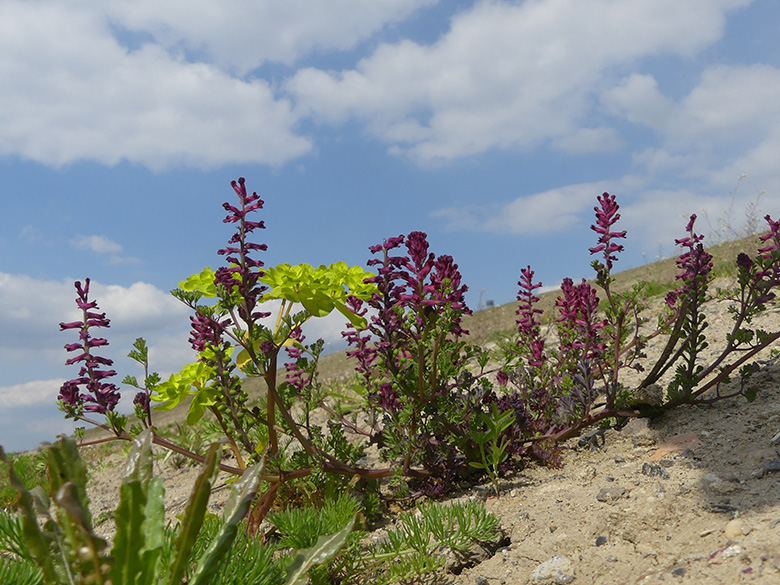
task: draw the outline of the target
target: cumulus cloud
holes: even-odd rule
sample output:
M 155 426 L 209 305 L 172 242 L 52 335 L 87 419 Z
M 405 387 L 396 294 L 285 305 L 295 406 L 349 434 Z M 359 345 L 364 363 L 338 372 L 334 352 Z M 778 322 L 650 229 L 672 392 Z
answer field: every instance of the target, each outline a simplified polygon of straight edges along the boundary
M 569 154 L 581 154 L 611 152 L 618 150 L 624 145 L 624 141 L 614 128 L 597 127 L 599 128 L 584 128 L 577 130 L 571 134 L 555 139 L 552 144 L 554 148 Z
M 433 45 L 422 45 L 408 40 L 380 46 L 353 69 L 336 72 L 312 68 L 300 70 L 286 85 L 300 112 L 332 124 L 354 116 L 364 120 L 375 135 L 391 144 L 393 151 L 405 153 L 421 162 L 453 159 L 497 148 L 527 148 L 555 139 L 563 149 L 569 145 L 561 138 L 575 134 L 609 76 L 610 69 L 629 64 L 641 57 L 664 54 L 691 55 L 722 37 L 727 11 L 749 4 L 748 0 L 695 1 L 682 4 L 673 0 L 639 0 L 628 4 L 600 0 L 551 0 L 544 2 L 509 3 L 484 1 L 453 17 L 449 31 Z
M 24 383 L 11 386 L 0 387 L 0 407 L 5 408 L 10 408 L 22 406 L 27 406 L 44 402 L 53 402 L 58 394 L 60 387 L 64 381 L 63 379 L 56 379 L 52 380 L 41 380 Z
M 606 106 L 632 123 L 641 124 L 651 128 L 660 129 L 665 128 L 672 109 L 672 102 L 660 92 L 657 81 L 652 75 L 634 73 L 617 85 L 606 92 L 602 98 Z
M 115 254 L 122 251 L 122 246 L 106 237 L 99 235 L 93 235 L 89 236 L 81 235 L 73 239 L 71 243 L 75 249 L 87 249 L 99 254 Z
M 72 280 L 56 281 L 38 279 L 25 275 L 0 273 L 0 304 L 5 308 L 0 314 L 0 328 L 4 333 L 0 346 L 0 370 L 4 364 L 13 364 L 16 374 L 24 374 L 24 365 L 31 372 L 49 371 L 52 378 L 67 372 L 62 365 L 67 356 L 62 348 L 64 344 L 76 341 L 67 334 L 59 331 L 58 323 L 78 320 L 82 316 L 74 302 L 76 295 Z M 116 360 L 123 360 L 136 337 L 145 337 L 152 346 L 173 336 L 186 348 L 187 332 L 189 325 L 187 308 L 168 294 L 151 285 L 139 282 L 127 287 L 92 282 L 90 298 L 98 301 L 99 307 L 111 320 L 111 328 L 101 333 L 110 340 L 111 346 L 105 350 L 106 355 Z M 166 351 L 154 356 L 158 364 L 157 368 L 172 371 L 181 367 L 187 360 L 180 361 L 178 353 L 175 360 Z
M 442 209 L 434 212 L 433 216 L 444 219 L 449 229 L 530 235 L 549 234 L 563 231 L 580 222 L 582 212 L 594 205 L 595 198 L 610 186 L 606 181 L 565 186 L 534 194 L 520 197 L 506 204 L 497 206 L 470 206 Z M 610 183 L 614 189 L 616 183 Z
M 350 49 L 386 26 L 403 20 L 421 8 L 435 4 L 437 0 L 285 0 L 238 0 L 222 3 L 209 0 L 171 0 L 161 3 L 155 0 L 114 0 L 106 3 L 105 9 L 114 22 L 130 31 L 151 35 L 160 44 L 172 51 L 184 49 L 193 54 L 202 55 L 222 67 L 245 73 L 270 61 L 291 64 L 315 50 L 330 51 Z
M 133 257 L 119 254 L 123 249 L 121 245 L 102 235 L 91 235 L 89 236 L 81 235 L 71 240 L 71 246 L 77 249 L 88 250 L 96 254 L 108 256 L 108 262 L 110 265 L 133 264 L 140 263 L 140 259 Z
M 309 151 L 312 144 L 293 129 L 298 122 L 287 99 L 276 97 L 267 81 L 259 79 L 240 80 L 210 63 L 190 62 L 149 41 L 131 49 L 121 46 L 106 15 L 93 3 L 69 4 L 53 0 L 36 2 L 10 0 L 0 4 L 0 98 L 0 155 L 15 155 L 56 166 L 84 159 L 112 165 L 124 160 L 140 163 L 158 171 L 175 165 L 194 165 L 208 168 L 227 163 L 255 163 L 280 164 Z M 223 35 L 233 37 L 233 33 L 222 30 Z M 211 23 L 201 14 L 202 24 Z

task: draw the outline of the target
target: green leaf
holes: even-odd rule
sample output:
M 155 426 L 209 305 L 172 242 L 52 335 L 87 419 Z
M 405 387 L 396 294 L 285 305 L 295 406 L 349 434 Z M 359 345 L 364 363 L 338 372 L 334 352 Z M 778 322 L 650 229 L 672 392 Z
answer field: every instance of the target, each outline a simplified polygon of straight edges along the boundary
M 345 544 L 353 529 L 357 515 L 342 529 L 331 535 L 320 536 L 314 547 L 296 552 L 292 562 L 288 568 L 286 585 L 308 585 L 308 572 L 313 566 L 324 564 L 332 560 Z
M 51 553 L 53 546 L 53 538 L 42 531 L 37 520 L 37 515 L 34 509 L 32 495 L 25 488 L 23 484 L 14 471 L 12 466 L 1 445 L 0 447 L 0 458 L 8 467 L 9 482 L 20 494 L 18 506 L 22 517 L 22 537 L 29 552 L 36 562 L 43 573 L 46 583 L 56 584 L 61 582 L 60 574 Z
M 151 429 L 145 429 L 134 438 L 125 466 L 125 481 L 138 480 L 144 482 L 148 482 L 153 476 L 153 458 L 151 448 L 153 440 L 153 434 Z
M 230 494 L 226 502 L 223 514 L 223 523 L 219 532 L 204 555 L 200 559 L 189 583 L 191 585 L 208 585 L 219 566 L 220 560 L 226 555 L 236 538 L 239 524 L 248 511 L 252 501 L 257 494 L 264 465 L 264 461 L 245 470 L 240 480 L 231 486 Z
M 143 566 L 142 555 L 145 549 L 144 526 L 147 497 L 140 480 L 130 480 L 124 482 L 120 487 L 120 502 L 114 513 L 117 528 L 112 553 L 114 563 L 110 574 L 113 582 L 129 585 L 135 585 Z
M 151 429 L 144 429 L 134 440 L 126 465 L 124 481 L 120 488 L 120 502 L 114 514 L 117 530 L 112 551 L 114 562 L 111 572 L 112 582 L 130 585 L 151 585 L 156 582 L 158 572 L 158 563 L 162 552 L 164 527 L 164 487 L 161 479 L 153 477 L 153 457 L 151 448 L 153 436 Z
M 211 486 L 217 470 L 217 456 L 221 447 L 219 443 L 212 443 L 209 448 L 203 468 L 196 481 L 188 502 L 176 540 L 174 544 L 175 554 L 166 583 L 170 585 L 180 585 L 182 578 L 189 563 L 190 556 L 204 519 L 211 490 Z

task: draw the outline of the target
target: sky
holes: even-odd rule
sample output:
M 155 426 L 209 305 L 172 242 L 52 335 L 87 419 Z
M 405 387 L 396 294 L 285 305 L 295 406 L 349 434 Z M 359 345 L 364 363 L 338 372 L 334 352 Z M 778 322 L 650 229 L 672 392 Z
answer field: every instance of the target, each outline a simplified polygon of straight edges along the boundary
M 116 361 L 118 379 L 143 372 L 125 357 L 137 336 L 148 340 L 152 369 L 166 376 L 194 359 L 187 340 L 190 313 L 168 293 L 181 280 L 207 266 L 218 267 L 232 226 L 223 224 L 222 202 L 235 200 L 229 182 L 241 176 L 263 197 L 265 265 L 344 262 L 365 267 L 371 245 L 418 229 L 427 233 L 434 253 L 453 255 L 470 290 L 467 299 L 472 309 L 514 301 L 521 268 L 530 265 L 543 285 L 556 287 L 564 277 L 591 277 L 593 205 L 604 190 L 617 196 L 628 237 L 617 268 L 630 268 L 676 254 L 674 246 L 692 212 L 711 243 L 755 225 L 754 218 L 780 215 L 780 44 L 776 39 L 780 4 L 771 0 L 371 0 L 79 0 L 0 0 L 0 443 L 8 450 L 28 449 L 73 428 L 55 406 L 59 387 L 78 370 L 64 365 L 74 332 L 59 332 L 58 323 L 78 318 L 73 281 L 92 278 L 91 296 L 112 321 L 104 354 Z M 338 350 L 343 316 L 313 322 L 307 334 Z

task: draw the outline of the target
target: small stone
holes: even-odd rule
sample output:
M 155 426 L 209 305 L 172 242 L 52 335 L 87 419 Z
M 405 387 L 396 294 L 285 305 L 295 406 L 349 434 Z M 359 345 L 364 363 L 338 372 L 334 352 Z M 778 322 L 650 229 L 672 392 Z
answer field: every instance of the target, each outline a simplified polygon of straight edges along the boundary
M 603 545 L 607 543 L 607 538 L 604 536 L 598 536 L 595 541 L 595 545 L 598 547 Z
M 766 474 L 780 471 L 780 459 L 772 459 L 764 462 L 762 467 L 764 474 Z
M 626 461 L 624 457 L 618 455 L 614 457 L 614 462 L 617 463 L 623 463 Z
M 738 545 L 732 545 L 723 550 L 721 554 L 722 558 L 730 558 L 738 555 L 742 553 L 742 548 Z
M 686 570 L 684 567 L 680 567 L 678 568 L 677 568 L 672 571 L 672 575 L 676 577 L 683 577 L 685 574 Z
M 487 577 L 481 576 L 477 576 L 475 580 L 475 585 L 487 585 L 488 581 Z
M 530 580 L 535 581 L 551 581 L 557 585 L 564 585 L 572 582 L 575 578 L 574 571 L 571 561 L 564 556 L 558 555 L 536 567 L 530 576 Z
M 736 517 L 727 523 L 724 529 L 724 533 L 728 539 L 734 539 L 743 536 L 745 528 L 741 520 Z
M 600 428 L 598 429 L 592 430 L 583 434 L 578 441 L 578 446 L 581 447 L 589 446 L 591 448 L 601 448 L 605 446 L 605 429 Z
M 714 473 L 707 473 L 702 476 L 701 480 L 707 490 L 716 494 L 727 494 L 733 492 L 735 488 L 734 485 L 726 482 Z
M 669 479 L 670 475 L 669 474 L 664 467 L 658 464 L 644 463 L 642 467 L 641 473 L 648 476 L 653 477 L 660 477 L 663 479 Z
M 656 384 L 651 384 L 645 387 L 637 389 L 633 392 L 635 402 L 639 404 L 645 404 L 653 406 L 657 406 L 661 404 L 663 400 L 665 392 L 663 388 Z
M 626 492 L 625 488 L 618 486 L 602 488 L 598 493 L 596 497 L 597 500 L 603 502 L 613 502 L 623 497 Z

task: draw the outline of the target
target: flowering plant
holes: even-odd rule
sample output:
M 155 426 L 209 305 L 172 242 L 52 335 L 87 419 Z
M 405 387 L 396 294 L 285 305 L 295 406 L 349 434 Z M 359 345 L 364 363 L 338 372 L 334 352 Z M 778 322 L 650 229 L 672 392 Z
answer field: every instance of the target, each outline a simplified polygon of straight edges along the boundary
M 70 365 L 81 364 L 78 376 L 62 385 L 59 401 L 67 416 L 95 423 L 126 441 L 146 427 L 154 443 L 203 462 L 204 456 L 160 437 L 154 430 L 151 407 L 169 409 L 192 397 L 186 423 L 195 424 L 209 411 L 221 430 L 237 464 L 219 464 L 223 470 L 238 474 L 266 454 L 265 492 L 255 504 L 252 519 L 255 527 L 290 483 L 309 477 L 311 489 L 343 489 L 352 477 L 368 481 L 389 477 L 405 477 L 423 492 L 433 495 L 446 491 L 455 479 L 483 471 L 494 481 L 523 455 L 555 463 L 559 443 L 590 425 L 617 418 L 655 414 L 684 403 L 704 403 L 738 394 L 753 398 L 745 382 L 753 370 L 750 360 L 780 336 L 753 328 L 752 320 L 776 299 L 773 289 L 780 281 L 780 224 L 767 216 L 769 227 L 755 258 L 742 253 L 736 258 L 738 288 L 722 297 L 731 301 L 734 326 L 723 352 L 710 364 L 701 363 L 708 325 L 702 309 L 711 300 L 712 258 L 703 246 L 692 216 L 680 241 L 679 286 L 666 297 L 667 311 L 656 329 L 647 330 L 640 284 L 627 292 L 614 292 L 612 273 L 627 234 L 615 227 L 621 216 L 615 196 L 605 193 L 599 197 L 593 230 L 597 235 L 594 283 L 564 279 L 553 317 L 545 317 L 537 305 L 540 286 L 530 266 L 521 270 L 515 336 L 497 352 L 469 344 L 464 320 L 472 313 L 465 302 L 466 287 L 453 257 L 432 253 L 426 234 L 418 231 L 388 239 L 370 248 L 372 273 L 342 262 L 320 267 L 283 264 L 268 268 L 255 255 L 267 246 L 252 241 L 253 232 L 264 228 L 263 222 L 250 219 L 264 204 L 240 179 L 232 183 L 239 205 L 225 204 L 226 222 L 237 226 L 222 254 L 228 266 L 206 269 L 183 280 L 173 294 L 193 310 L 190 343 L 199 358 L 165 381 L 150 373 L 146 342 L 138 339 L 130 356 L 145 368 L 142 383 L 128 376 L 124 381 L 138 390 L 134 402 L 139 423 L 127 431 L 125 418 L 114 411 L 119 398 L 111 362 L 96 353 L 109 342 L 90 331 L 110 324 L 89 294 L 89 280 L 75 283 L 82 320 L 61 324 L 62 330 L 79 330 L 79 341 L 66 345 Z M 327 401 L 316 370 L 323 343 L 306 344 L 301 326 L 308 320 L 337 310 L 348 320 L 345 336 L 356 371 L 352 400 L 364 400 L 350 418 Z M 651 404 L 637 399 L 637 391 L 656 385 L 667 372 L 675 372 L 664 397 Z M 243 388 L 243 376 L 263 377 L 267 391 L 265 402 L 255 406 Z M 657 361 L 648 368 L 641 363 L 648 340 L 664 333 L 669 337 Z M 387 467 L 362 468 L 356 465 L 366 444 L 376 444 Z M 635 389 L 626 387 L 622 373 L 628 367 L 647 374 Z M 721 393 L 720 388 L 738 368 L 743 382 L 737 390 Z M 331 416 L 326 429 L 311 422 L 311 412 L 320 407 Z M 280 302 L 273 326 L 267 323 L 269 300 Z M 543 319 L 557 335 L 557 346 L 550 346 Z M 106 424 L 87 417 L 95 414 L 105 415 Z

